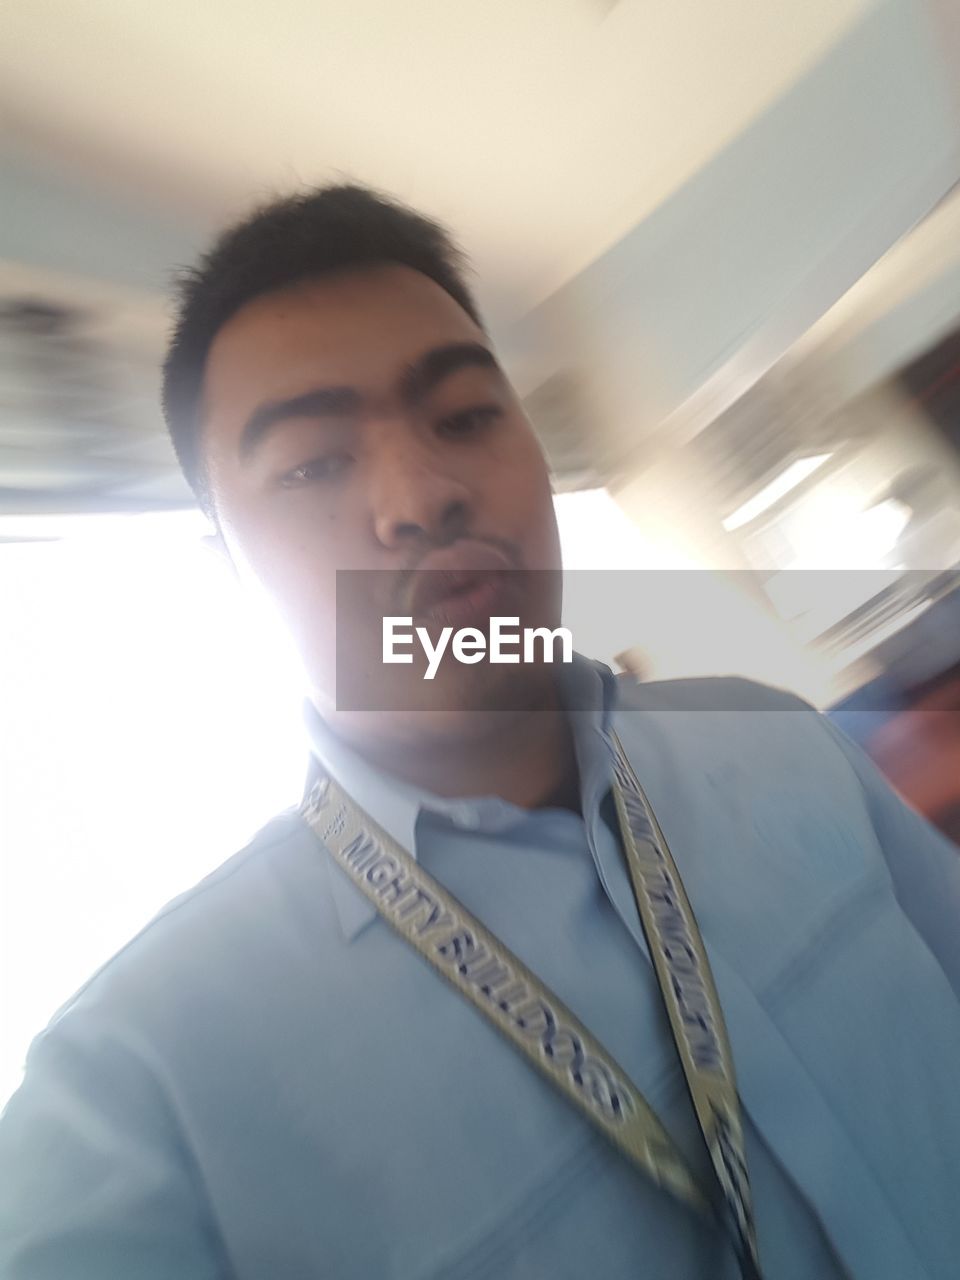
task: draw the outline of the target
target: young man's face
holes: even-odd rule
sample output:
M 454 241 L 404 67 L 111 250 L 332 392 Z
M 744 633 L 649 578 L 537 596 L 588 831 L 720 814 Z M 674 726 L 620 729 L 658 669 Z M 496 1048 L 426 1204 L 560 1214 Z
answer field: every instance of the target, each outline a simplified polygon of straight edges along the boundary
M 350 713 L 359 704 L 378 711 L 377 730 L 400 740 L 468 733 L 480 707 L 515 710 L 536 694 L 537 672 L 523 666 L 462 665 L 447 657 L 433 682 L 422 680 L 424 664 L 385 667 L 381 661 L 383 615 L 411 616 L 435 638 L 442 625 L 486 627 L 489 615 L 520 616 L 522 626 L 558 626 L 560 605 L 558 537 L 548 476 L 539 445 L 482 331 L 447 293 L 428 278 L 406 267 L 386 266 L 329 276 L 263 296 L 246 305 L 219 331 L 209 356 L 204 385 L 203 454 L 224 541 L 241 574 L 255 576 L 279 606 L 303 655 L 315 701 L 327 718 L 359 733 L 370 717 Z

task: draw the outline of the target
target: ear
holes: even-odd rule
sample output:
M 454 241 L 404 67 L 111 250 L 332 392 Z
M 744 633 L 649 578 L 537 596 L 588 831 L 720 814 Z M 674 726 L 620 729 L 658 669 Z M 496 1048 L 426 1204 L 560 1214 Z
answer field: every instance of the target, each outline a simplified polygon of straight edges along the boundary
M 220 531 L 216 530 L 215 532 L 203 535 L 201 538 L 202 545 L 209 550 L 225 555 L 229 554 L 227 550 Z
M 236 568 L 219 528 L 212 533 L 203 535 L 201 539 L 201 543 L 205 550 L 219 558 L 224 565 L 228 568 L 234 577 L 238 577 Z

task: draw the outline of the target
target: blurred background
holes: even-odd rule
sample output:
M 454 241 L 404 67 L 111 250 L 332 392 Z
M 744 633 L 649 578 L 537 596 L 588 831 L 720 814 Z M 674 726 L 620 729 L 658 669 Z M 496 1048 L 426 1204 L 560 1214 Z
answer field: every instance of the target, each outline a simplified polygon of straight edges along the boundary
M 379 186 L 450 225 L 474 261 L 481 306 L 553 465 L 574 616 L 581 570 L 645 570 L 642 586 L 615 617 L 569 619 L 581 648 L 647 678 L 738 672 L 795 690 L 834 716 L 931 820 L 960 839 L 960 12 L 953 0 L 370 0 L 169 0 L 162 6 L 111 0 L 11 0 L 0 40 L 0 846 L 0 1101 L 15 1087 L 28 1041 L 64 999 L 164 903 L 238 848 L 274 811 L 297 800 L 304 767 L 296 664 L 282 636 L 242 598 L 202 542 L 206 527 L 176 469 L 157 403 L 171 277 L 250 204 L 305 184 L 348 178 Z

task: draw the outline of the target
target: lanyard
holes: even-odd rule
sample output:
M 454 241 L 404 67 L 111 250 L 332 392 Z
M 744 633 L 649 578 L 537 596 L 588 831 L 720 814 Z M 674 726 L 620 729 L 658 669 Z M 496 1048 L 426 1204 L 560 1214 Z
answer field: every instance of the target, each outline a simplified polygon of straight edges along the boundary
M 507 947 L 434 879 L 398 842 L 374 823 L 329 775 L 321 774 L 309 783 L 299 811 L 340 867 L 376 908 L 381 917 L 469 1001 L 636 1166 L 652 1181 L 709 1217 L 711 1206 L 670 1136 L 627 1074 L 582 1023 Z M 616 741 L 614 795 L 624 853 L 644 931 L 691 1099 L 723 1198 L 722 1223 L 734 1245 L 744 1280 L 760 1280 L 738 1097 L 725 1024 L 700 933 L 666 841 L 618 737 Z

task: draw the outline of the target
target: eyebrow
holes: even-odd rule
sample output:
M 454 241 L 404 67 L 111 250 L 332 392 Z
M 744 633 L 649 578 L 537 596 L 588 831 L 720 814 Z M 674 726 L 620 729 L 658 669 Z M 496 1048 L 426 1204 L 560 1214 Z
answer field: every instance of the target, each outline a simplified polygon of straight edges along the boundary
M 242 460 L 248 460 L 270 432 L 286 421 L 301 418 L 341 417 L 358 411 L 362 399 L 355 389 L 347 387 L 328 387 L 315 389 L 291 398 L 266 403 L 254 411 L 245 424 L 239 441 L 239 454 Z
M 297 418 L 341 417 L 358 413 L 363 399 L 358 389 L 348 386 L 316 388 L 291 398 L 264 403 L 254 411 L 244 425 L 239 442 L 239 456 L 246 461 L 274 429 L 286 421 Z M 403 369 L 398 384 L 400 399 L 407 405 L 415 405 L 448 376 L 464 367 L 481 367 L 500 373 L 499 365 L 493 353 L 481 343 L 464 342 L 448 344 L 430 350 Z
M 399 386 L 401 399 L 407 404 L 415 404 L 430 392 L 435 386 L 453 373 L 464 367 L 478 367 L 499 372 L 499 365 L 492 351 L 480 343 L 463 342 L 449 344 L 430 350 L 407 367 L 401 376 Z

